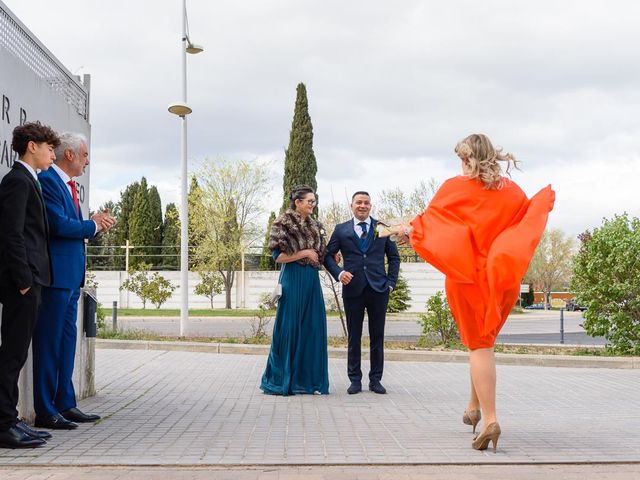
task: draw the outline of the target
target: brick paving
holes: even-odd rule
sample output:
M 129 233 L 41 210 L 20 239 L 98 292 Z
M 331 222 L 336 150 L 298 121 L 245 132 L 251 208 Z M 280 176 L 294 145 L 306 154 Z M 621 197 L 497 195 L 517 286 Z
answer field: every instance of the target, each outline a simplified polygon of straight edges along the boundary
M 466 364 L 443 363 L 386 362 L 384 382 L 390 394 L 382 396 L 367 392 L 352 396 L 346 394 L 347 381 L 343 359 L 330 359 L 331 394 L 324 396 L 302 396 L 282 397 L 264 395 L 257 387 L 266 360 L 265 356 L 130 350 L 96 350 L 97 395 L 80 403 L 82 410 L 101 413 L 105 419 L 95 425 L 81 425 L 77 431 L 56 431 L 47 446 L 34 450 L 0 450 L 0 465 L 286 465 L 425 464 L 529 464 L 579 462 L 640 462 L 640 374 L 639 370 L 499 366 L 498 407 L 503 431 L 496 454 L 471 450 L 471 429 L 461 423 L 461 414 L 466 404 L 468 373 Z
M 636 480 L 640 475 L 640 466 L 626 464 L 530 465 L 431 465 L 409 466 L 289 466 L 275 467 L 269 466 L 239 467 L 217 466 L 195 467 L 36 467 L 13 468 L 0 466 L 0 477 L 4 480 L 165 480 L 291 480 L 296 479 L 315 480 L 445 480 L 509 479 L 528 480 L 584 480 L 588 479 L 609 480 Z

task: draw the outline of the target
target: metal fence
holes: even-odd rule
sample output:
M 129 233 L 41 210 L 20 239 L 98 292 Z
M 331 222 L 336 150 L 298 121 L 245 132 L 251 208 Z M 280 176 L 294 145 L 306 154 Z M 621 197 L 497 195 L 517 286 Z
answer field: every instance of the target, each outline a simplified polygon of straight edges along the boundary
M 87 250 L 87 261 L 89 270 L 119 270 L 123 271 L 127 270 L 127 265 L 134 266 L 142 262 L 151 265 L 151 270 L 171 271 L 180 269 L 180 246 L 174 246 L 94 246 L 88 245 Z M 264 253 L 262 247 L 255 247 L 244 251 L 244 271 L 272 270 L 273 266 L 266 268 L 263 265 L 273 265 L 265 260 L 270 259 L 270 255 Z M 419 263 L 423 260 L 409 247 L 400 246 L 399 251 L 402 263 Z M 189 256 L 193 259 L 196 252 L 194 247 L 190 247 Z M 238 264 L 242 261 L 238 257 Z
M 47 83 L 54 90 L 60 93 L 66 100 L 84 119 L 88 121 L 89 109 L 89 94 L 80 81 L 73 77 L 37 39 L 29 34 L 27 28 L 18 20 L 10 14 L 4 3 L 0 2 L 0 45 L 29 67 L 36 75 Z

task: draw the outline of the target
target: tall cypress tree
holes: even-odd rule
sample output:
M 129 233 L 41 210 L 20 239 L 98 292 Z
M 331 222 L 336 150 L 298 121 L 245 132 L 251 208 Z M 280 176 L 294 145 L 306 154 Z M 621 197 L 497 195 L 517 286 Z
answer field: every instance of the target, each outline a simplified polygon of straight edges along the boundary
M 148 248 L 156 241 L 155 235 L 156 225 L 152 222 L 153 214 L 153 207 L 150 201 L 146 178 L 143 177 L 137 190 L 133 204 L 133 208 L 129 217 L 129 240 L 132 245 L 136 247 L 133 251 L 130 257 L 130 268 L 134 268 L 143 262 L 150 264 L 154 264 L 153 257 L 145 257 L 153 254 L 152 249 Z
M 113 241 L 115 245 L 121 246 L 125 245 L 127 239 L 129 239 L 129 218 L 132 211 L 136 193 L 140 186 L 140 182 L 135 182 L 128 185 L 121 193 L 121 197 L 117 207 L 117 223 L 113 229 Z
M 313 151 L 313 129 L 308 110 L 308 104 L 306 86 L 301 82 L 297 87 L 297 93 L 293 120 L 290 135 L 289 145 L 286 151 L 283 182 L 283 202 L 280 213 L 288 208 L 290 191 L 296 185 L 305 184 L 316 190 L 317 186 L 316 178 L 317 166 L 315 155 Z M 317 216 L 317 206 L 314 212 Z
M 158 246 L 162 245 L 162 228 L 163 224 L 162 217 L 162 204 L 158 190 L 154 184 L 149 189 L 149 201 L 151 213 L 151 217 L 149 221 L 153 227 L 153 231 L 154 235 L 153 240 L 154 241 L 153 245 Z M 161 253 L 160 251 L 156 251 L 155 254 Z
M 268 246 L 269 242 L 271 229 L 276 217 L 275 212 L 271 212 L 268 222 L 266 232 L 263 248 L 262 254 L 260 258 L 259 266 L 260 270 L 271 270 L 275 269 L 275 262 L 272 256 Z
M 164 266 L 171 269 L 176 269 L 179 265 L 180 224 L 179 216 L 177 208 L 174 203 L 169 203 L 166 208 L 165 217 L 163 227 L 162 252 L 162 262 Z

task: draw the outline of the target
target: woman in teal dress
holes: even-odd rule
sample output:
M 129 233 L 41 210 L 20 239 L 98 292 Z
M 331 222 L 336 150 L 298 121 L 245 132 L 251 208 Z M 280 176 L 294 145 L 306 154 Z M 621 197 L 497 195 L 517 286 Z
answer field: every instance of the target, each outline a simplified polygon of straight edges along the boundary
M 329 393 L 326 312 L 320 283 L 319 274 L 326 248 L 325 234 L 321 224 L 311 216 L 316 203 L 316 195 L 310 187 L 303 185 L 294 187 L 290 196 L 290 208 L 275 220 L 270 234 L 269 247 L 277 263 L 282 264 L 281 280 L 282 295 L 278 303 L 270 353 L 260 386 L 264 393 L 278 395 L 311 394 L 325 394 Z

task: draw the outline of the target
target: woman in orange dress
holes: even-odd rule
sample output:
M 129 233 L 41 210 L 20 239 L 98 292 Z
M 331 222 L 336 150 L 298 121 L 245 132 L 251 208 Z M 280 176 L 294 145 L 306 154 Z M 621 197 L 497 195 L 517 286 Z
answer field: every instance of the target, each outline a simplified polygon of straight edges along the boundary
M 495 453 L 500 430 L 495 409 L 496 383 L 495 355 L 493 348 L 497 336 L 518 298 L 520 284 L 546 225 L 548 214 L 552 210 L 555 194 L 549 185 L 529 200 L 518 185 L 503 175 L 498 161 L 507 162 L 506 174 L 516 163 L 515 157 L 493 147 L 488 137 L 481 134 L 473 134 L 460 141 L 454 150 L 460 158 L 463 174 L 446 181 L 438 191 L 424 213 L 417 216 L 406 231 L 411 245 L 419 255 L 446 275 L 445 288 L 450 308 L 458 326 L 462 343 L 470 349 L 471 394 L 468 405 L 463 416 L 463 422 L 472 425 L 474 433 L 481 416 L 485 418 L 483 431 L 475 437 L 472 447 L 481 450 L 486 449 L 492 440 Z

